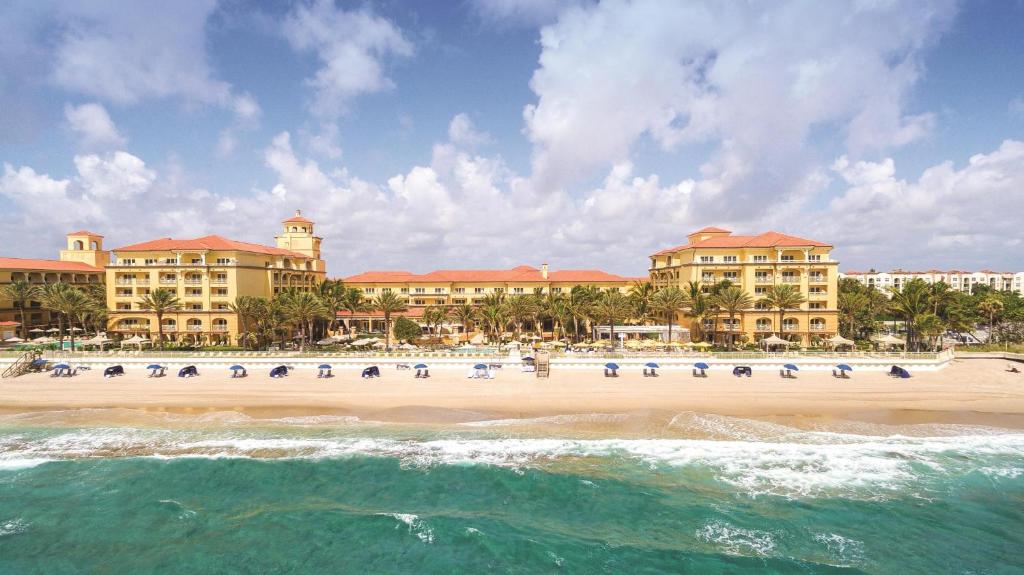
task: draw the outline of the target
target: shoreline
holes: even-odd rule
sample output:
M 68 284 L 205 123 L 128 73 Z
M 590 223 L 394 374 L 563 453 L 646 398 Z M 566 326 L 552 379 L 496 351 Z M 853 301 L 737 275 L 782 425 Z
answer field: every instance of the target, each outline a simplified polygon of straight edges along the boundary
M 549 379 L 538 379 L 532 374 L 507 369 L 490 380 L 467 379 L 457 370 L 433 370 L 431 379 L 415 379 L 409 371 L 383 370 L 381 378 L 365 380 L 345 371 L 330 379 L 317 379 L 314 372 L 299 369 L 287 378 L 272 380 L 263 373 L 250 373 L 248 378 L 232 379 L 227 372 L 208 370 L 196 378 L 149 378 L 134 369 L 122 377 L 106 379 L 95 369 L 72 378 L 52 378 L 47 374 L 29 374 L 0 381 L 0 415 L 77 411 L 76 420 L 89 421 L 89 409 L 97 415 L 118 410 L 200 416 L 211 413 L 236 412 L 257 419 L 323 416 L 356 417 L 365 422 L 447 426 L 485 420 L 521 420 L 593 414 L 646 414 L 650 429 L 674 414 L 689 412 L 813 425 L 847 421 L 893 425 L 941 423 L 1024 429 L 1024 375 L 1005 372 L 1005 361 L 976 359 L 954 362 L 941 371 L 915 373 L 911 380 L 892 379 L 878 372 L 855 372 L 851 379 L 836 379 L 826 372 L 801 371 L 796 379 L 781 379 L 776 372 L 756 371 L 752 378 L 740 378 L 715 370 L 705 379 L 692 378 L 689 373 L 665 371 L 656 379 L 629 372 L 617 378 L 605 378 L 600 371 L 555 370 Z

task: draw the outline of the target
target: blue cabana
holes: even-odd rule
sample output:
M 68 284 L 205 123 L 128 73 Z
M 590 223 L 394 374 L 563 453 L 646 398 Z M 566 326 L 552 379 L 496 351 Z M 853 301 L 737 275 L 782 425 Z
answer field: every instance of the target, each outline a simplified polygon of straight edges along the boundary
M 271 369 L 270 374 L 269 374 L 271 378 L 279 378 L 284 377 L 288 375 L 288 369 L 286 365 L 281 365 Z
M 605 377 L 618 377 L 617 371 L 620 367 L 615 363 L 610 362 L 605 364 L 604 373 Z
M 333 377 L 332 370 L 332 366 L 329 364 L 320 364 L 318 367 L 318 373 L 317 378 L 326 378 Z
M 191 377 L 195 377 L 199 375 L 196 365 L 190 365 L 181 368 L 178 373 L 178 377 L 184 378 Z
M 749 366 L 736 366 L 733 370 L 733 375 L 739 377 L 743 376 L 752 377 L 752 368 Z
M 912 376 L 906 369 L 899 366 L 893 365 L 889 373 L 889 375 L 893 377 L 904 378 L 909 378 Z
M 232 372 L 232 378 L 238 378 L 247 376 L 247 371 L 245 367 L 241 365 L 237 364 L 233 365 L 229 368 Z
M 104 377 L 122 376 L 126 373 L 122 365 L 118 365 L 107 367 L 104 371 Z
M 653 362 L 646 363 L 642 374 L 646 377 L 658 377 L 656 370 L 659 366 L 657 363 Z

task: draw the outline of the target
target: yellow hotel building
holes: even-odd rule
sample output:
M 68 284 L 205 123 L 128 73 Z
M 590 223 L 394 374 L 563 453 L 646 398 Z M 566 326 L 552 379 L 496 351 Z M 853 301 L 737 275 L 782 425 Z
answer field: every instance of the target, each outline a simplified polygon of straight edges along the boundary
M 83 230 L 66 234 L 67 247 L 60 251 L 60 260 L 0 257 L 0 287 L 16 281 L 26 281 L 39 287 L 53 283 L 62 282 L 78 287 L 83 287 L 90 284 L 102 284 L 104 279 L 104 269 L 109 259 L 109 253 L 102 248 L 102 235 Z M 21 325 L 21 309 L 0 294 L 0 340 L 25 334 L 32 338 L 42 333 L 26 333 L 30 330 L 50 328 L 56 323 L 50 312 L 42 307 L 40 301 L 31 301 L 26 305 L 24 330 Z
M 239 331 L 237 315 L 230 311 L 230 305 L 240 294 L 268 298 L 286 288 L 311 289 L 325 278 L 325 263 L 320 256 L 321 238 L 314 236 L 314 223 L 297 212 L 294 216 L 283 221 L 283 230 L 274 247 L 232 240 L 215 235 L 192 239 L 163 238 L 113 249 L 114 260 L 106 269 L 107 299 L 109 311 L 109 332 L 124 336 L 139 335 L 155 339 L 158 333 L 155 315 L 142 309 L 140 303 L 142 297 L 158 287 L 174 290 L 182 304 L 180 310 L 163 315 L 163 332 L 169 341 L 205 344 L 236 343 Z
M 617 290 L 625 292 L 637 281 L 646 282 L 646 277 L 626 277 L 598 270 L 549 270 L 547 263 L 538 268 L 526 265 L 504 270 L 440 270 L 418 275 L 407 271 L 370 271 L 341 279 L 345 285 L 360 289 L 368 300 L 382 293 L 390 292 L 397 293 L 406 300 L 409 309 L 401 314 L 415 319 L 421 317 L 426 306 L 460 305 L 464 304 L 479 305 L 487 295 L 502 293 L 508 295 L 536 294 L 541 295 L 568 293 L 574 286 L 594 286 L 603 290 Z M 345 325 L 368 331 L 383 330 L 383 319 L 379 313 L 370 311 L 353 315 L 347 312 L 338 313 Z
M 768 287 L 777 284 L 789 284 L 797 287 L 807 301 L 795 310 L 786 310 L 782 336 L 805 346 L 838 333 L 838 262 L 830 258 L 832 246 L 825 243 L 771 231 L 752 236 L 739 236 L 721 228 L 709 227 L 687 235 L 687 243 L 660 251 L 650 256 L 649 278 L 656 287 L 675 285 L 684 289 L 690 281 L 699 282 L 705 291 L 718 281 L 727 280 L 747 291 L 756 302 L 764 297 Z M 756 308 L 741 313 L 734 325 L 729 325 L 727 313 L 706 319 L 702 325 L 692 325 L 697 321 L 685 316 L 680 317 L 681 325 L 691 324 L 691 331 L 698 327 L 703 334 L 713 334 L 718 342 L 725 343 L 733 332 L 739 332 L 751 343 L 773 334 L 779 335 L 779 312 Z

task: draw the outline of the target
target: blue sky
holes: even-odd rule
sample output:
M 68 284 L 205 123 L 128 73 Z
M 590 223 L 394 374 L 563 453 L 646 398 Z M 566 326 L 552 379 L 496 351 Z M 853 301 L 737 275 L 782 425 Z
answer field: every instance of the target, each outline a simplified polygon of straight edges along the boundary
M 1023 269 L 1024 91 L 1024 2 L 782 2 L 754 5 L 648 0 L 553 2 L 538 0 L 439 2 L 257 2 L 202 0 L 188 3 L 8 2 L 0 6 L 0 204 L 4 255 L 53 257 L 66 231 L 84 227 L 105 233 L 109 247 L 163 236 L 187 237 L 215 233 L 269 244 L 280 220 L 299 207 L 318 222 L 332 275 L 371 269 L 425 269 L 550 263 L 555 267 L 596 267 L 642 275 L 651 251 L 683 242 L 687 231 L 716 224 L 743 234 L 773 229 L 832 242 L 843 269 L 937 267 Z

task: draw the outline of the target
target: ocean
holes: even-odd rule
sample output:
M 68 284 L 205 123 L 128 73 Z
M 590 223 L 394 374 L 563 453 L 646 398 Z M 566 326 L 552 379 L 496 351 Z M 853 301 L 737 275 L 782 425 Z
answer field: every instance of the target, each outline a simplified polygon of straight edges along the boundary
M 678 414 L 652 438 L 636 432 L 629 415 L 581 415 L 416 427 L 364 422 L 352 417 L 297 417 L 262 420 L 231 413 L 192 417 L 165 415 L 157 421 L 94 425 L 94 413 L 5 415 L 0 421 L 0 573 L 665 573 L 920 573 L 997 574 L 1024 573 L 1024 434 L 1018 431 L 966 425 L 832 425 L 827 429 L 799 428 L 771 422 L 688 413 Z

